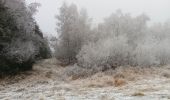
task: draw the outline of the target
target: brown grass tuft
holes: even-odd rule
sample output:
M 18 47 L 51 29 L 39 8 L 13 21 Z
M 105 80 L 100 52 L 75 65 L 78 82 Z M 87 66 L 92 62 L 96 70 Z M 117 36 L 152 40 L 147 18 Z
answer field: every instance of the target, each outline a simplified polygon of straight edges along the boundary
M 125 78 L 124 74 L 120 73 L 118 73 L 114 75 L 114 78 Z
M 107 81 L 106 84 L 108 86 L 113 86 L 114 85 L 112 81 Z
M 100 88 L 105 87 L 103 85 L 99 84 L 89 84 L 88 87 L 91 88 L 91 87 L 94 88 Z
M 144 96 L 145 94 L 141 92 L 137 92 L 132 95 L 133 96 Z
M 117 87 L 122 86 L 126 84 L 126 81 L 125 80 L 121 78 L 116 78 L 118 79 L 114 79 L 114 85 Z
M 166 78 L 170 78 L 170 73 L 165 72 L 161 75 Z
M 52 71 L 48 71 L 47 73 L 46 71 L 45 77 L 50 78 L 52 77 L 53 72 Z
M 81 78 L 77 75 L 72 75 L 71 78 L 71 80 L 76 80 Z

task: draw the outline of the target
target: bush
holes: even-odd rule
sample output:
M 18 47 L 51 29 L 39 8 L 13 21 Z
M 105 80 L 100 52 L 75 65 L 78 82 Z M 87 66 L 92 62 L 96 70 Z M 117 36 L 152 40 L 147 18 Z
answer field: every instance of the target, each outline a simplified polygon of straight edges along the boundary
M 153 45 L 143 44 L 144 45 L 141 44 L 140 46 L 139 44 L 133 52 L 134 57 L 133 58 L 133 59 L 132 63 L 133 61 L 133 66 L 146 66 L 147 67 L 148 66 L 157 65 L 157 63 L 154 50 L 153 49 Z
M 83 47 L 80 52 L 77 56 L 78 62 L 79 65 L 83 67 L 90 68 L 93 66 L 97 66 L 102 68 L 101 69 L 109 68 L 128 64 L 129 63 L 128 58 L 130 52 L 130 48 L 129 48 L 127 43 L 126 42 L 126 38 L 122 36 L 123 37 L 114 38 L 110 38 L 105 40 L 99 41 L 96 43 L 92 43 Z
M 155 51 L 155 55 L 156 59 L 159 63 L 159 65 L 165 65 L 170 64 L 170 54 L 169 50 L 170 52 L 169 44 L 169 40 L 165 40 L 163 41 L 159 43 L 158 42 L 158 46 L 157 44 L 154 49 Z

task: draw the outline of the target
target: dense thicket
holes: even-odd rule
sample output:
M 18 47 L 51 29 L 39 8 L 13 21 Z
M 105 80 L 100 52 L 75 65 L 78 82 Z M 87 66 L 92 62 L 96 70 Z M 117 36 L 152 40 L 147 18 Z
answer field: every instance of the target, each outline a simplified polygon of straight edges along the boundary
M 0 74 L 13 73 L 24 70 L 32 69 L 32 65 L 37 59 L 46 58 L 50 57 L 50 50 L 46 41 L 43 37 L 43 35 L 35 21 L 33 17 L 36 11 L 36 6 L 37 8 L 38 4 L 34 3 L 27 6 L 25 5 L 25 1 L 23 0 L 0 0 Z
M 81 16 L 80 12 L 77 9 L 75 5 L 68 5 L 64 4 L 60 9 L 60 13 L 57 18 L 59 22 L 57 25 L 60 36 L 57 43 L 56 48 L 56 58 L 69 59 L 73 63 L 77 63 L 80 67 L 92 69 L 95 68 L 103 70 L 109 68 L 114 68 L 118 66 L 124 66 L 128 65 L 133 66 L 158 66 L 168 64 L 170 63 L 170 22 L 162 23 L 164 24 L 158 23 L 148 27 L 147 22 L 150 20 L 149 17 L 144 14 L 138 15 L 140 16 L 133 17 L 129 14 L 124 14 L 119 10 L 108 17 L 104 19 L 103 23 L 99 23 L 97 27 L 91 28 L 89 21 L 87 14 Z M 84 18 L 84 20 L 80 21 L 81 18 Z

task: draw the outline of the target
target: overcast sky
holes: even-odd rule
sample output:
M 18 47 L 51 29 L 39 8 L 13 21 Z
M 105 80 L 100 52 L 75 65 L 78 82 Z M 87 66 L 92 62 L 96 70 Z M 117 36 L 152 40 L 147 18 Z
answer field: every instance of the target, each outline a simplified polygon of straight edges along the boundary
M 28 3 L 35 2 L 41 3 L 41 8 L 40 6 L 39 11 L 36 16 L 35 15 L 36 20 L 40 26 L 40 29 L 46 34 L 50 34 L 55 35 L 57 34 L 55 29 L 56 25 L 56 22 L 55 15 L 58 14 L 58 10 L 62 3 L 64 1 L 68 3 L 74 3 L 78 6 L 79 10 L 81 8 L 86 8 L 89 15 L 89 17 L 93 18 L 93 22 L 95 23 L 102 22 L 103 18 L 107 17 L 108 16 L 113 12 L 114 12 L 118 9 L 120 9 L 125 13 L 131 13 L 132 16 L 135 16 L 144 13 L 148 15 L 150 17 L 151 21 L 150 23 L 159 22 L 163 22 L 170 19 L 170 0 L 26 0 Z

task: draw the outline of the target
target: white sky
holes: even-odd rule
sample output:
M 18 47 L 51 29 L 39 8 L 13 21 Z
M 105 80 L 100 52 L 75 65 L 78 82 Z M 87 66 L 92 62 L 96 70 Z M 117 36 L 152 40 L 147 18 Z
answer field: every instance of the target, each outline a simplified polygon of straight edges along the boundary
M 36 16 L 35 15 L 36 20 L 40 26 L 40 29 L 46 34 L 58 35 L 55 29 L 56 25 L 56 22 L 55 15 L 58 14 L 58 9 L 62 4 L 63 1 L 67 2 L 68 3 L 74 3 L 78 6 L 79 10 L 81 8 L 86 8 L 89 15 L 89 17 L 93 18 L 93 22 L 96 23 L 101 22 L 103 19 L 104 18 L 108 16 L 113 12 L 114 12 L 118 9 L 120 9 L 125 13 L 131 13 L 131 15 L 135 16 L 143 13 L 147 14 L 150 18 L 151 19 L 151 23 L 158 22 L 165 22 L 165 21 L 170 19 L 170 0 L 26 0 L 28 3 L 32 2 L 36 2 L 41 3 L 41 8 L 40 6 L 39 11 Z

